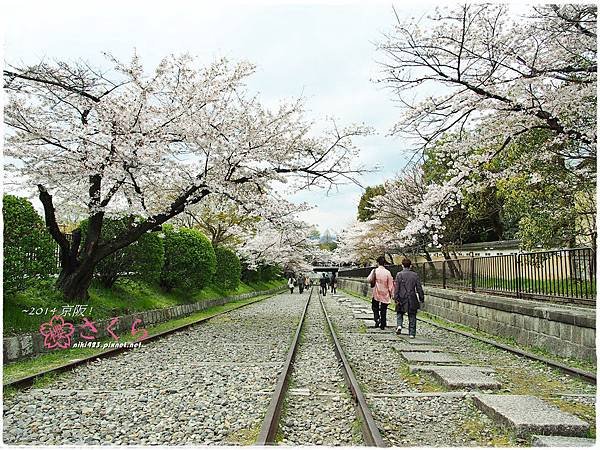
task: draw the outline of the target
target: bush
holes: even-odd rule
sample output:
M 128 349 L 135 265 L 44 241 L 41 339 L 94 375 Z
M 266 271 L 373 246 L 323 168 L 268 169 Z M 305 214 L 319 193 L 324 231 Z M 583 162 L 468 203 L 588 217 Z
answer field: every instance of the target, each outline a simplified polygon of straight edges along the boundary
M 221 288 L 227 290 L 235 290 L 239 286 L 241 277 L 241 264 L 239 259 L 233 251 L 223 247 L 217 246 L 214 250 L 216 257 L 216 272 L 214 278 L 214 282 L 218 288 Z
M 243 282 L 247 283 L 266 282 L 274 280 L 280 278 L 282 273 L 281 267 L 274 265 L 262 265 L 255 269 L 250 269 L 247 264 L 243 264 L 242 270 L 242 274 L 241 278 Z
M 150 282 L 156 282 L 160 280 L 160 276 L 164 261 L 165 251 L 163 241 L 155 231 L 144 234 L 135 242 L 102 259 L 96 266 L 95 275 L 103 285 L 110 288 L 120 278 L 138 279 Z M 129 216 L 117 219 L 105 218 L 103 224 L 100 238 L 100 242 L 108 242 L 114 239 L 129 227 L 134 217 Z M 82 244 L 84 246 L 89 222 L 85 220 L 80 225 L 82 236 Z
M 265 281 L 266 282 L 281 278 L 282 274 L 282 267 L 275 265 L 264 265 L 259 268 L 260 276 L 261 281 Z
M 29 286 L 33 281 L 46 278 L 57 272 L 56 244 L 47 230 L 40 216 L 27 199 L 10 195 L 3 195 L 4 237 L 4 265 L 3 269 L 4 279 L 4 291 L 11 292 L 24 289 Z
M 163 226 L 165 250 L 165 261 L 161 275 L 161 286 L 168 291 L 176 287 L 184 287 L 192 289 L 202 289 L 212 280 L 216 270 L 216 256 L 210 241 L 202 233 L 197 230 L 186 228 L 175 229 L 171 224 Z

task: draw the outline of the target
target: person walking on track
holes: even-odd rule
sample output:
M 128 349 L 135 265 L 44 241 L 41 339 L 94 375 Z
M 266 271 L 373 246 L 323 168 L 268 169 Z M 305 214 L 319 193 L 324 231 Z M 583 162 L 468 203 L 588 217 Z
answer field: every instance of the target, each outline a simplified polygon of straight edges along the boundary
M 372 302 L 372 310 L 374 315 L 375 327 L 379 327 L 383 330 L 385 329 L 387 322 L 387 309 L 392 297 L 394 293 L 394 280 L 389 270 L 384 267 L 385 261 L 385 257 L 381 256 L 377 258 L 378 267 L 372 270 L 367 279 L 373 289 Z
M 411 264 L 411 260 L 405 257 L 402 262 L 403 270 L 396 275 L 394 297 L 396 305 L 397 329 L 395 334 L 401 334 L 404 314 L 408 314 L 408 321 L 409 319 L 408 330 L 409 338 L 415 338 L 416 334 L 416 330 L 417 312 L 420 307 L 420 304 L 424 302 L 424 292 L 418 274 L 410 270 Z
M 331 288 L 331 292 L 332 294 L 336 294 L 337 288 L 337 279 L 334 273 L 331 279 L 330 288 Z
M 302 294 L 305 288 L 305 277 L 302 275 L 301 274 L 298 278 L 298 283 L 299 293 Z
M 324 272 L 320 280 L 320 291 L 322 296 L 326 296 L 327 288 L 328 288 L 329 280 L 325 273 Z
M 288 288 L 290 289 L 290 293 L 293 294 L 293 291 L 296 283 L 297 283 L 295 279 L 292 274 L 289 279 L 288 282 Z

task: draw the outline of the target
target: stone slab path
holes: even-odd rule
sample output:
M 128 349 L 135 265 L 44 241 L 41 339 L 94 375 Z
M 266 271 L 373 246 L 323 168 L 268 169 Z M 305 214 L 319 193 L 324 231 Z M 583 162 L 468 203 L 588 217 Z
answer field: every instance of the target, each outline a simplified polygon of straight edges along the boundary
M 409 362 L 438 363 L 442 364 L 455 363 L 460 363 L 460 361 L 453 356 L 449 354 L 441 352 L 401 352 L 401 355 Z
M 596 443 L 595 439 L 585 438 L 572 437 L 558 436 L 553 436 L 533 435 L 532 445 L 536 447 L 593 447 Z
M 438 347 L 426 345 L 412 345 L 404 343 L 400 343 L 392 346 L 398 351 L 403 352 L 442 352 L 442 350 Z
M 487 415 L 513 429 L 519 437 L 533 434 L 570 436 L 583 436 L 589 431 L 589 424 L 571 414 L 566 413 L 534 396 L 515 395 L 475 394 L 473 398 L 474 403 Z
M 499 389 L 501 385 L 490 373 L 481 371 L 471 366 L 418 366 L 414 368 L 421 371 L 429 372 L 445 386 L 452 389 Z

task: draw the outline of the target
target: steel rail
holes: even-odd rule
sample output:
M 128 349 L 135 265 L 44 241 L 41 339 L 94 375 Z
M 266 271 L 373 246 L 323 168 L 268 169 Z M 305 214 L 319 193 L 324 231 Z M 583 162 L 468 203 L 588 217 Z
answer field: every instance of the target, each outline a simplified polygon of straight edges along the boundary
M 418 318 L 418 320 L 433 326 L 471 338 L 475 339 L 502 349 L 518 355 L 527 357 L 557 368 L 565 372 L 572 374 L 591 380 L 596 384 L 597 378 L 595 373 L 584 371 L 584 370 L 568 366 L 560 362 L 549 359 L 521 349 L 504 344 L 488 338 L 482 337 L 460 330 L 445 326 L 423 318 Z
M 597 377 L 596 373 L 585 371 L 581 369 L 569 366 L 558 361 L 546 358 L 527 351 L 498 342 L 489 338 L 482 337 L 457 329 L 439 324 L 429 320 L 418 317 L 417 320 L 421 321 L 430 325 L 474 339 L 502 349 L 518 355 L 542 362 L 570 374 L 576 375 L 596 383 L 597 381 Z M 365 299 L 352 294 L 348 294 L 363 300 Z
M 364 395 L 354 374 L 338 339 L 333 326 L 319 292 L 319 300 L 329 328 L 334 344 L 334 349 L 347 384 L 355 401 L 355 407 L 360 420 L 363 437 L 367 446 L 376 447 L 386 447 L 376 423 L 369 409 Z
M 115 356 L 126 351 L 132 350 L 139 347 L 135 347 L 124 346 L 109 349 L 91 356 L 77 359 L 65 364 L 49 369 L 15 380 L 3 384 L 3 388 L 11 387 L 17 389 L 23 389 L 31 386 L 39 378 L 50 373 L 61 373 L 72 369 L 78 366 L 86 364 L 99 359 Z M 144 344 L 167 336 L 174 333 L 205 322 L 211 319 L 267 299 L 280 294 L 278 293 L 270 294 L 264 298 L 254 300 L 238 307 L 227 311 L 223 311 L 187 324 L 149 336 L 136 342 Z
M 276 437 L 283 404 L 289 383 L 290 376 L 297 351 L 301 333 L 308 307 L 315 288 L 311 286 L 311 290 L 298 325 L 292 344 L 287 356 L 283 369 L 280 374 L 265 417 L 262 423 L 260 431 L 257 439 L 254 445 L 271 445 L 275 444 Z

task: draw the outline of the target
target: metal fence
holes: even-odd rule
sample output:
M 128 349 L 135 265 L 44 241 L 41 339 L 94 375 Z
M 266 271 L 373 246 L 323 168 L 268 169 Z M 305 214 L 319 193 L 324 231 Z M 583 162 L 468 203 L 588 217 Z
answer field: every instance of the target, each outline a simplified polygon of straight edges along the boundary
M 495 256 L 454 258 L 438 261 L 413 263 L 413 270 L 419 273 L 424 284 L 439 287 L 497 294 L 521 298 L 556 301 L 586 305 L 595 305 L 596 291 L 596 252 L 590 248 L 579 248 Z M 346 270 L 340 268 L 339 277 L 367 277 L 373 267 Z M 394 277 L 402 266 L 386 266 Z

